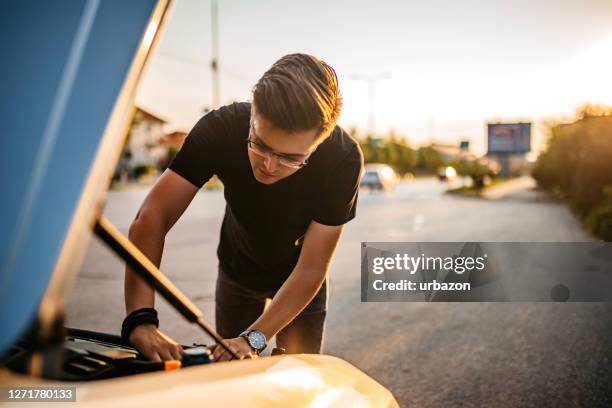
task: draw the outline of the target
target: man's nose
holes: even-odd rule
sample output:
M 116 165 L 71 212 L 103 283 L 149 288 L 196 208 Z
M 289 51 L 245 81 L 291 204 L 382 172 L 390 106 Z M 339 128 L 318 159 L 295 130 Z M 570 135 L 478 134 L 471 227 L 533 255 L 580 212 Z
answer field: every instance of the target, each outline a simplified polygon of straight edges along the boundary
M 267 155 L 267 156 L 264 160 L 265 168 L 266 166 L 266 171 L 273 173 L 278 168 L 279 164 L 279 159 L 277 156 L 273 155 Z

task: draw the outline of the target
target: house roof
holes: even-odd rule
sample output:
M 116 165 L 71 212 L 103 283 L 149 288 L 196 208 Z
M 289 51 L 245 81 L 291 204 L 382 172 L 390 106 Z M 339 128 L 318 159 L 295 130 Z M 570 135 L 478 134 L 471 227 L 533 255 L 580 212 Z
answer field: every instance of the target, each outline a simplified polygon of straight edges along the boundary
M 141 115 L 145 118 L 152 121 L 158 122 L 164 124 L 168 122 L 164 119 L 154 114 L 139 107 L 136 107 L 137 111 L 136 113 Z
M 455 155 L 461 154 L 461 150 L 458 146 L 452 145 L 432 144 L 431 147 L 436 151 L 442 154 Z
M 176 130 L 178 131 L 176 131 L 172 132 L 165 135 L 164 138 L 171 139 L 184 139 L 187 133 L 188 132 Z
M 161 136 L 158 140 L 159 145 L 173 146 L 179 148 L 183 143 L 186 136 L 187 132 L 181 131 L 174 131 L 174 132 Z

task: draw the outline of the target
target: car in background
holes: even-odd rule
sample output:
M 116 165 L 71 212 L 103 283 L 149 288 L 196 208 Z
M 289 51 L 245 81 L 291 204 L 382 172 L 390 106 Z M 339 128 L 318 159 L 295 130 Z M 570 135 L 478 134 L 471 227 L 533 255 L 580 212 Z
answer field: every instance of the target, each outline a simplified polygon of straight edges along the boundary
M 438 170 L 438 178 L 440 182 L 450 182 L 454 181 L 457 177 L 457 172 L 455 168 L 450 166 L 446 166 L 444 167 L 440 167 Z
M 389 191 L 393 191 L 399 181 L 399 177 L 395 171 L 388 165 L 380 163 L 371 163 L 365 165 L 364 172 L 360 182 L 360 187 L 372 190 Z

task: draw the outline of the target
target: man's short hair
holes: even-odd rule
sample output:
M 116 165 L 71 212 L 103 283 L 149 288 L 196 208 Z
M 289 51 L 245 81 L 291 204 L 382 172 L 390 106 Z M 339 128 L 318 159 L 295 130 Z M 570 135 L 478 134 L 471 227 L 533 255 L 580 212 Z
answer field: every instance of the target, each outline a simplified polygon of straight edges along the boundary
M 284 56 L 276 62 L 272 66 L 259 80 L 253 89 L 253 100 L 258 112 L 275 126 L 289 132 L 304 130 L 318 129 L 322 137 L 327 137 L 334 128 L 342 107 L 342 99 L 339 92 L 337 76 L 334 69 L 322 60 L 310 55 L 296 53 Z

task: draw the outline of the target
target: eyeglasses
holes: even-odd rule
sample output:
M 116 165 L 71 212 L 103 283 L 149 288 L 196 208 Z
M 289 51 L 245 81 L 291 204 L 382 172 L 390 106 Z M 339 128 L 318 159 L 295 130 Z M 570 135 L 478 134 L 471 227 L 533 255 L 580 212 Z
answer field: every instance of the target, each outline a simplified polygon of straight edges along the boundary
M 291 168 L 296 169 L 300 169 L 308 164 L 308 159 L 312 152 L 309 153 L 306 158 L 301 160 L 292 158 L 280 153 L 275 152 L 266 146 L 256 141 L 250 135 L 247 139 L 248 147 L 252 152 L 260 156 L 265 158 L 269 158 L 276 157 L 281 165 Z

